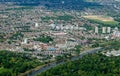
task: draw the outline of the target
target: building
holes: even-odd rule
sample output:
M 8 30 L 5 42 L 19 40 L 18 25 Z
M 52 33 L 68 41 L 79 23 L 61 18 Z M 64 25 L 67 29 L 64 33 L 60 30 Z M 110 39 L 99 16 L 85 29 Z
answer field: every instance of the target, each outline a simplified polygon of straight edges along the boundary
M 39 27 L 39 24 L 37 23 L 35 23 L 35 28 Z
M 106 27 L 102 27 L 102 33 L 105 34 L 106 32 Z
M 107 27 L 107 33 L 111 33 L 111 27 Z
M 20 44 L 27 44 L 28 43 L 28 39 L 26 37 L 23 42 Z
M 96 34 L 100 32 L 98 32 L 98 27 L 95 27 L 95 32 Z

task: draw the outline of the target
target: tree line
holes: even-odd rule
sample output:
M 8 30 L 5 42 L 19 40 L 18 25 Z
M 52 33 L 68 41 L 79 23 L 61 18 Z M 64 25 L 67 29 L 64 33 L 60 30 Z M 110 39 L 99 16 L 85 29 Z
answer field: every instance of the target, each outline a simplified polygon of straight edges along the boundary
M 30 54 L 20 53 L 12 52 L 4 50 L 2 51 L 0 51 L 0 76 L 17 76 L 21 73 L 27 72 L 26 71 L 36 67 L 39 65 L 43 64 L 39 62 L 36 58 L 32 58 Z
M 78 60 L 74 61 L 70 61 L 62 65 L 60 65 L 54 68 L 48 70 L 39 74 L 38 76 L 119 76 L 120 74 L 120 57 L 107 57 L 101 54 L 95 54 L 91 55 L 88 55 Z

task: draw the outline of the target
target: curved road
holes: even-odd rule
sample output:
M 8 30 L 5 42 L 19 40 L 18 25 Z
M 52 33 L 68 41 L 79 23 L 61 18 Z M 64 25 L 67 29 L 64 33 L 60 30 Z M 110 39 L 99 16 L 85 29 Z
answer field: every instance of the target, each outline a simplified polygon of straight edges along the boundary
M 49 69 L 59 65 L 62 64 L 63 64 L 67 61 L 61 61 L 59 62 L 55 63 L 57 62 L 50 63 L 50 64 L 45 66 L 41 68 L 36 71 L 33 71 L 26 75 L 29 76 L 35 76 L 42 72 L 43 72 Z M 97 52 L 101 51 L 101 49 L 103 48 L 100 47 L 96 48 L 92 50 L 85 51 L 79 54 L 81 55 L 73 57 L 72 56 L 71 61 L 79 60 L 78 59 L 83 57 L 85 55 L 89 54 L 93 54 Z

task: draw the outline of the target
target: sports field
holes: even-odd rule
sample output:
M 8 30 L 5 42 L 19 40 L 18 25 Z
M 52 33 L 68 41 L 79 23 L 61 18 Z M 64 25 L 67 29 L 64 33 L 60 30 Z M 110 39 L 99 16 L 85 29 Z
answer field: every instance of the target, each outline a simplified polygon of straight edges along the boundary
M 88 15 L 86 16 L 82 16 L 85 18 L 89 20 L 95 21 L 96 22 L 106 24 L 110 24 L 115 25 L 119 23 L 116 21 L 111 17 L 99 15 Z

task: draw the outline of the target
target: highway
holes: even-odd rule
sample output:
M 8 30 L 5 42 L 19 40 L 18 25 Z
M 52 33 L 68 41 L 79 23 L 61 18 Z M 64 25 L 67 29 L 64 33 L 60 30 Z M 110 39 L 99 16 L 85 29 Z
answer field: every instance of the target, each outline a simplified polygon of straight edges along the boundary
M 41 68 L 36 71 L 32 71 L 26 76 L 35 76 L 42 72 L 43 72 L 49 69 L 59 65 L 62 64 L 66 63 L 66 61 L 62 60 L 64 61 L 54 62 L 49 64 Z M 73 61 L 77 60 L 88 54 L 93 54 L 98 52 L 102 50 L 101 49 L 103 48 L 100 47 L 90 50 L 82 52 L 77 56 L 71 58 L 70 60 Z

